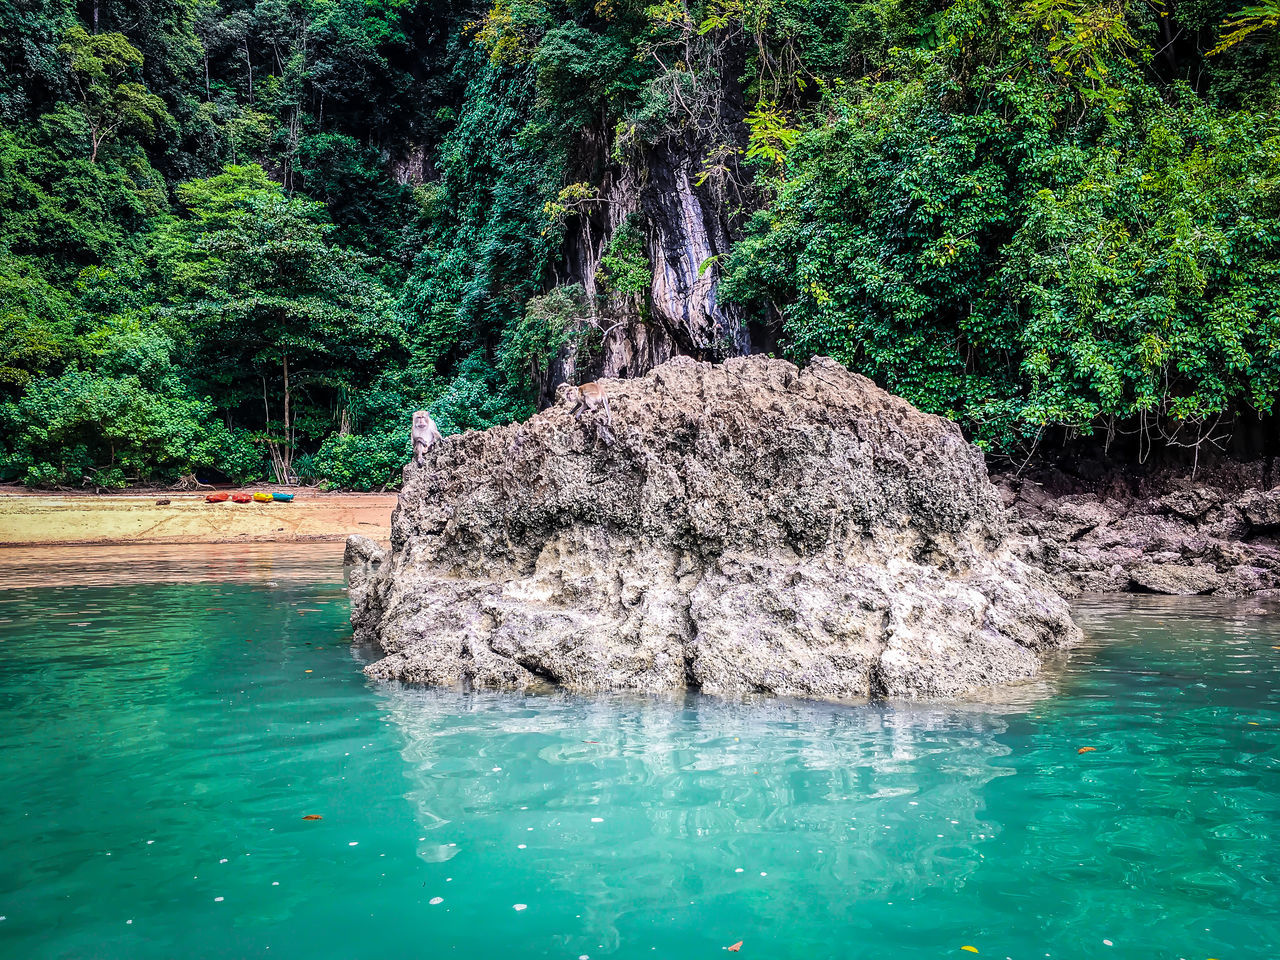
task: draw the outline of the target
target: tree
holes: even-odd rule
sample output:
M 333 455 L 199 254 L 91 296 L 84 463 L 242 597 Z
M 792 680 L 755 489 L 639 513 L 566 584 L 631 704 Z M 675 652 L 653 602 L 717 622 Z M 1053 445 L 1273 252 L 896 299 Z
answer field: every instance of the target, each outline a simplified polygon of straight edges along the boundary
M 159 128 L 171 125 L 173 121 L 162 99 L 149 91 L 143 84 L 129 78 L 141 70 L 143 56 L 121 33 L 90 34 L 78 25 L 67 31 L 59 50 L 68 60 L 73 87 L 89 129 L 91 144 L 91 161 L 96 162 L 100 149 L 107 141 L 124 132 L 136 132 L 148 138 L 154 136 Z
M 288 195 L 257 166 L 227 166 L 220 175 L 179 185 L 176 193 L 188 216 L 166 226 L 157 241 L 158 280 L 165 326 L 190 350 L 189 363 L 195 373 L 231 409 L 241 409 L 255 392 L 262 402 L 264 438 L 281 482 L 291 479 L 299 424 L 296 397 L 347 391 L 368 376 L 403 339 L 386 291 L 369 273 L 369 259 L 331 242 L 334 226 L 328 221 L 323 204 Z

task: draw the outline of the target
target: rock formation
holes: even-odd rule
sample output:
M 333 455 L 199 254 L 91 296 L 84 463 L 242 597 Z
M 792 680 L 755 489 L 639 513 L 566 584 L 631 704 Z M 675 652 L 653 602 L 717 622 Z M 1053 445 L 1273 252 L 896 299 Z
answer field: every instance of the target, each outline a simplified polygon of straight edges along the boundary
M 605 382 L 613 412 L 612 438 L 590 414 L 576 423 L 564 399 L 525 423 L 454 436 L 432 449 L 423 468 L 407 465 L 388 554 L 359 537 L 349 545 L 355 639 L 378 646 L 384 656 L 366 669 L 371 677 L 438 684 L 520 688 L 550 682 L 582 690 L 697 688 L 719 694 L 759 693 L 826 699 L 878 697 L 937 698 L 1034 675 L 1042 652 L 1069 645 L 1079 636 L 1065 605 L 1044 576 L 1012 554 L 1002 505 L 979 453 L 951 422 L 919 411 L 831 361 L 819 358 L 803 371 L 784 361 L 748 356 L 717 365 L 676 357 L 640 379 Z
M 1100 492 L 1060 493 L 1033 481 L 1004 478 L 998 487 L 1010 511 L 1021 557 L 1051 574 L 1063 594 L 1074 595 L 1084 592 L 1148 592 L 1181 595 L 1208 594 L 1239 595 L 1280 588 L 1280 486 L 1270 490 L 1252 488 L 1233 494 L 1218 486 L 1176 480 L 1171 488 L 1154 495 L 1130 495 L 1127 491 L 1105 488 Z

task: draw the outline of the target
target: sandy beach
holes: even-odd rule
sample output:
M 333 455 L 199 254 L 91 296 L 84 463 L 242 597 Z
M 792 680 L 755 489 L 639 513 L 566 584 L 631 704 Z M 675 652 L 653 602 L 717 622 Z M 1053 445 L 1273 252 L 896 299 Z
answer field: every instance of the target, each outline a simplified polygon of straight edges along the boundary
M 325 493 L 309 490 L 290 490 L 297 495 L 292 503 L 206 503 L 205 494 L 152 492 L 103 495 L 83 494 L 34 494 L 10 489 L 0 491 L 0 546 L 26 546 L 62 544 L 197 544 L 338 541 L 355 532 L 379 541 L 389 539 L 391 514 L 396 502 L 396 494 Z

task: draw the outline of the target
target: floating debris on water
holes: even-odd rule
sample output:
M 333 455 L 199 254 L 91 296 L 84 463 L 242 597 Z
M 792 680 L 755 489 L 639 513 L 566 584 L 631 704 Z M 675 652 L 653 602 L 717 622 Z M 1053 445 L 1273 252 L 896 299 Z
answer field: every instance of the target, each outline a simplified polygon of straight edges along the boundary
M 1093 747 L 1086 746 L 1078 749 L 1077 753 L 1082 754 L 1090 752 L 1095 752 L 1097 748 Z
M 302 816 L 302 819 L 309 821 L 317 821 L 322 819 L 322 815 L 310 814 Z

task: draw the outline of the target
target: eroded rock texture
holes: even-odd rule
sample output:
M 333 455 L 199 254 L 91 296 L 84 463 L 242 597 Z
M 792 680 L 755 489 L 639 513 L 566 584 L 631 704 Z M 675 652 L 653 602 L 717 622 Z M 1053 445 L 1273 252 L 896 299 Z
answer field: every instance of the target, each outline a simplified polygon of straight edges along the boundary
M 612 444 L 591 414 L 576 423 L 564 399 L 526 423 L 452 437 L 432 451 L 424 467 L 407 466 L 388 555 L 357 539 L 349 550 L 355 639 L 376 644 L 386 656 L 366 668 L 371 677 L 437 684 L 524 687 L 547 681 L 583 690 L 700 688 L 713 693 L 759 692 L 812 698 L 941 697 L 1034 675 L 1042 652 L 1073 643 L 1079 633 L 1045 576 L 1011 554 L 1002 505 L 978 453 L 951 422 L 922 413 L 827 359 L 800 370 L 786 362 L 750 356 L 716 366 L 676 357 L 641 379 L 604 382 L 612 404 Z
M 1159 495 L 1132 495 L 1124 491 L 1057 494 L 1032 481 L 1003 478 L 999 489 L 1010 510 L 1019 554 L 1030 563 L 1047 570 L 1062 593 L 1072 596 L 1083 592 L 1146 592 L 1177 595 L 1211 594 L 1232 596 L 1275 590 L 1280 587 L 1280 486 L 1266 491 L 1252 488 L 1234 493 L 1217 486 L 1183 481 Z

